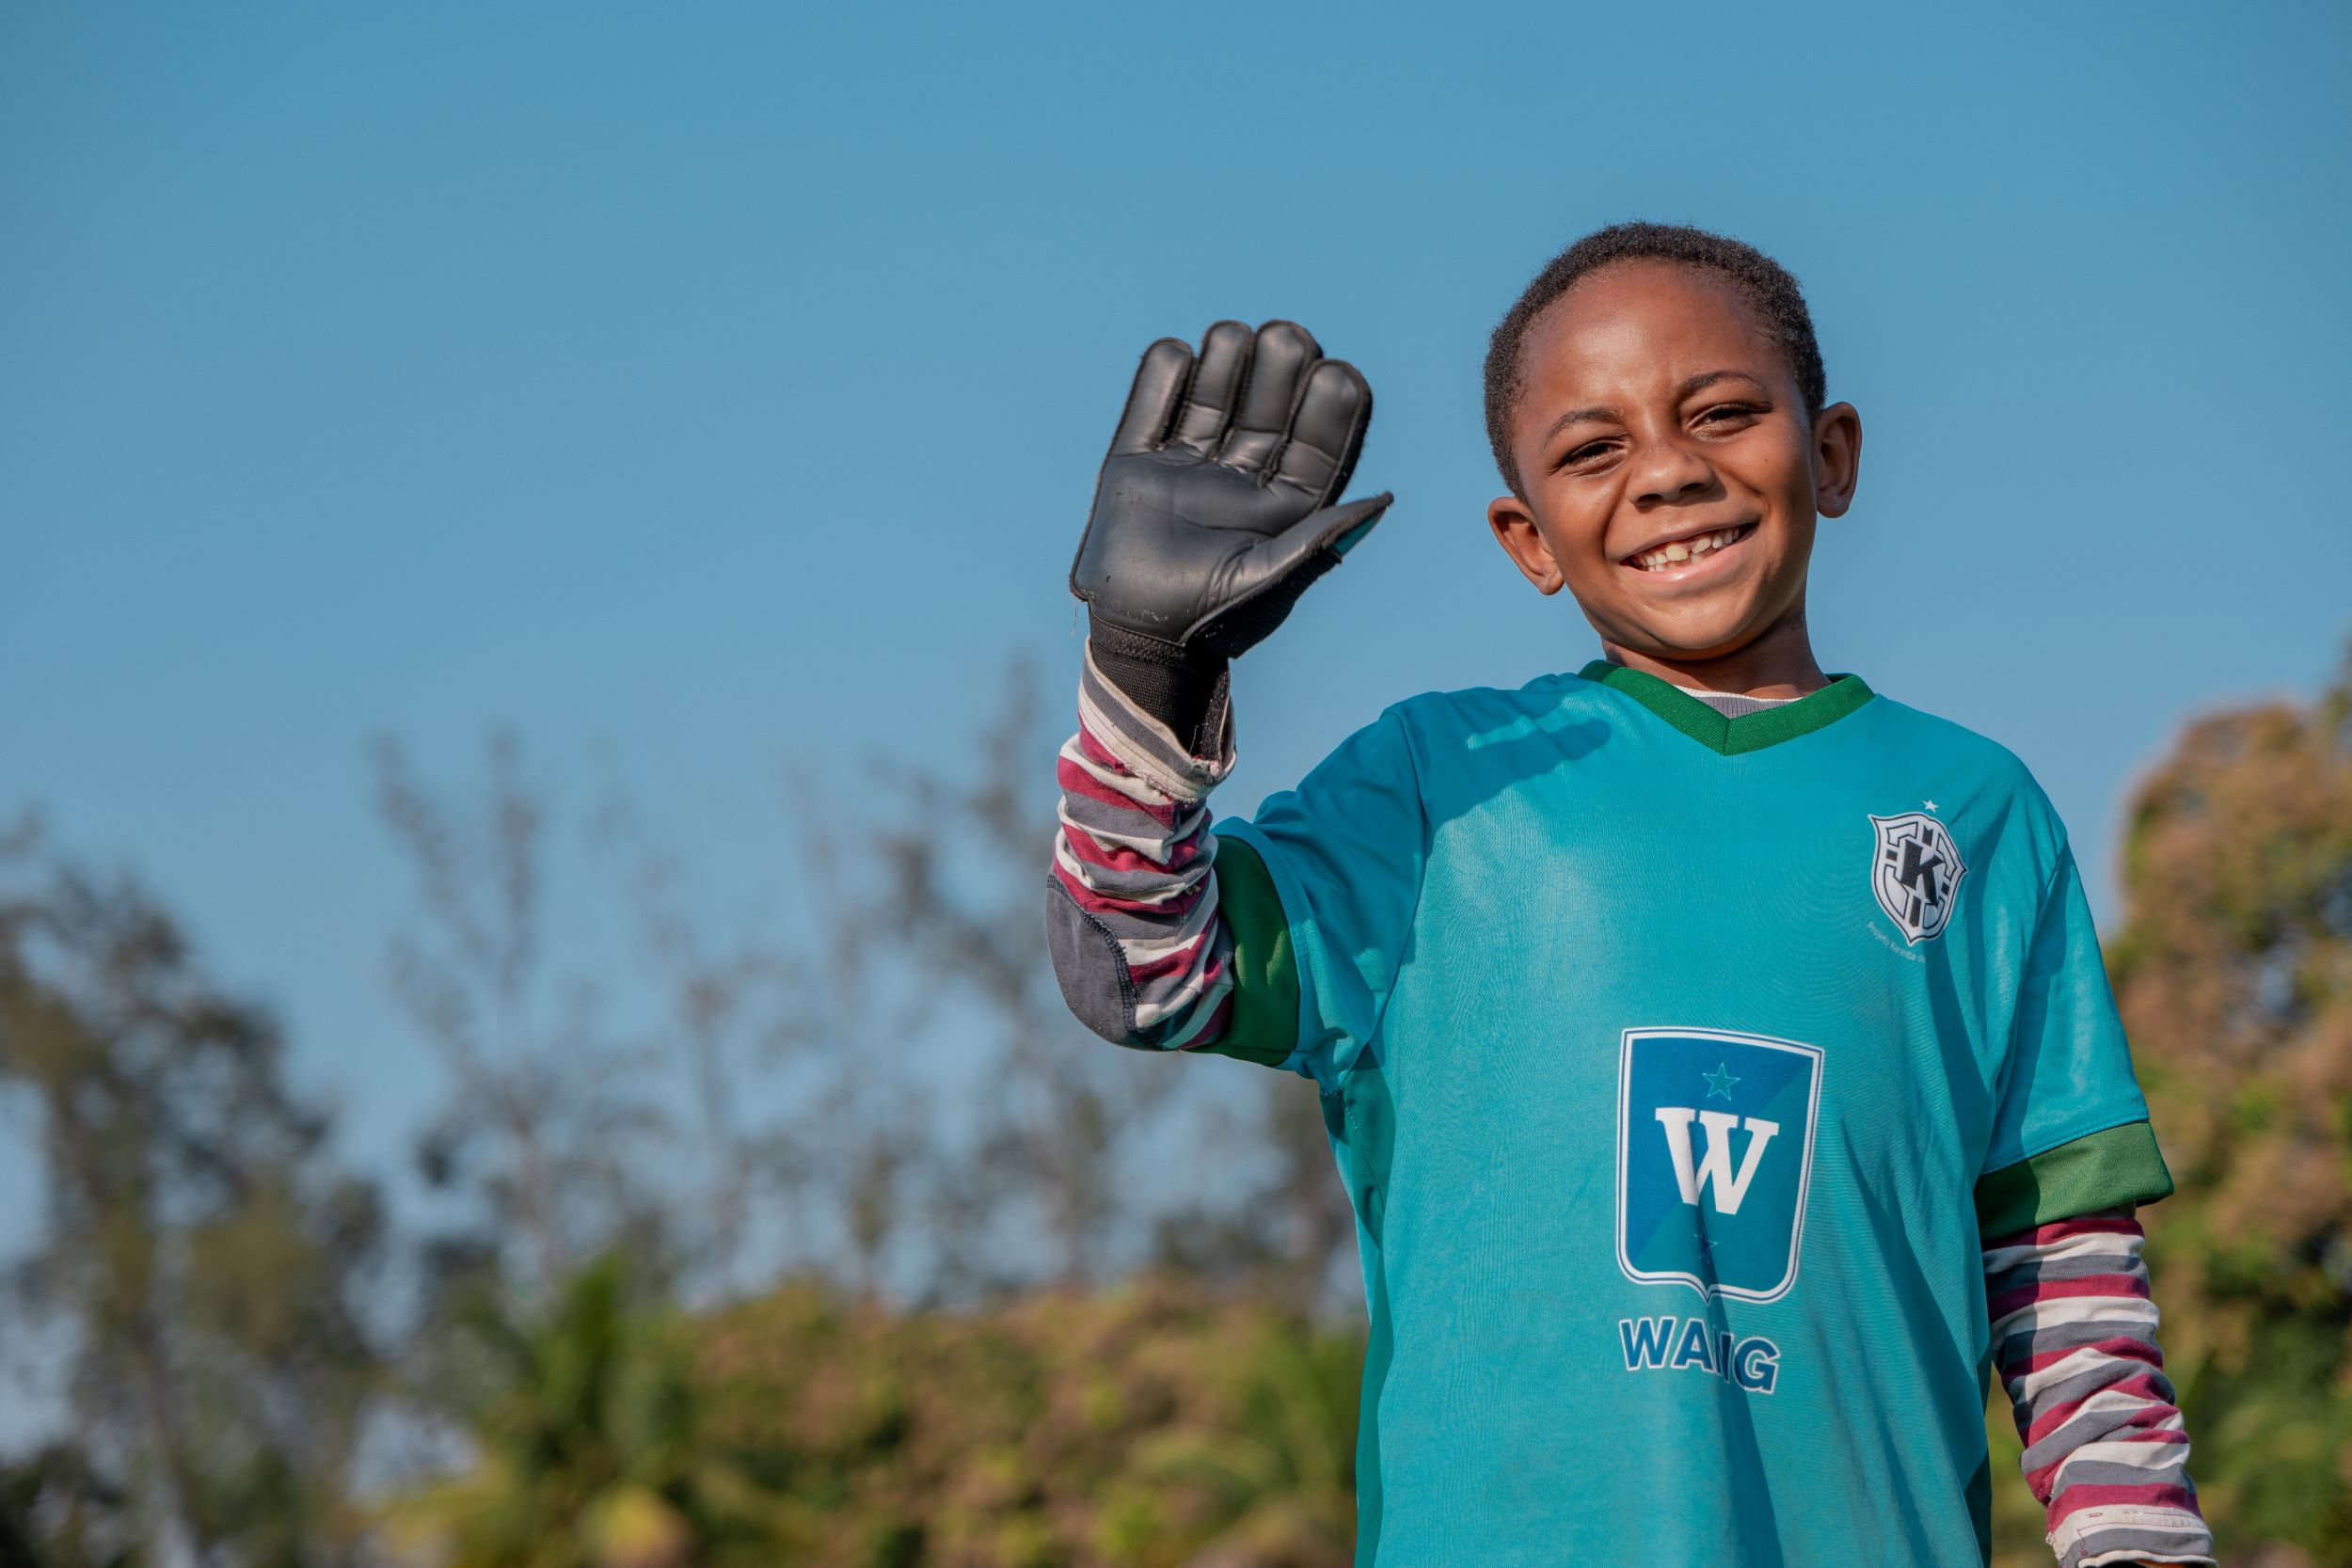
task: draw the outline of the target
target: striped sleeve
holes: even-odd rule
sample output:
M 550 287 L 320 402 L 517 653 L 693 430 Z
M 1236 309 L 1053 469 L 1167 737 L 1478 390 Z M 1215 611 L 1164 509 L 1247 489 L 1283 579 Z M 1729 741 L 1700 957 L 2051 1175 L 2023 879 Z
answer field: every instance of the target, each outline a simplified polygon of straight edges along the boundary
M 2048 1539 L 2062 1568 L 2145 1562 L 2212 1564 L 2214 1549 L 2185 1467 L 2190 1447 L 2156 1341 L 2157 1311 L 2150 1296 L 2141 1227 L 2129 1208 L 2113 1208 L 2038 1225 L 1985 1243 L 1983 1254 L 1993 1354 L 2025 1447 L 2022 1468 L 2034 1496 L 2047 1507 Z
M 1233 1001 L 1232 939 L 1221 912 L 1208 794 L 1232 768 L 1230 718 L 1218 715 L 1219 756 L 1197 758 L 1102 674 L 1089 653 L 1079 689 L 1079 728 L 1058 752 L 1057 775 L 1061 795 L 1047 911 L 1049 947 L 1065 998 L 1079 1020 L 1107 1039 L 1142 1049 L 1194 1050 L 1214 1047 L 1224 1032 Z

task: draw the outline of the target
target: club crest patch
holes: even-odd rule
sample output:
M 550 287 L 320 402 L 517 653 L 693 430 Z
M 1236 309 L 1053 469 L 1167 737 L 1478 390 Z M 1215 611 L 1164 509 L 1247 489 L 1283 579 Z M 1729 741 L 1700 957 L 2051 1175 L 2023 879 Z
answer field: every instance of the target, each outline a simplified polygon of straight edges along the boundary
M 1888 816 L 1870 816 L 1876 837 L 1871 874 L 1872 888 L 1879 904 L 1913 945 L 1939 936 L 1947 926 L 1966 867 L 1949 832 L 1936 817 L 1922 812 Z
M 1619 1267 L 1634 1282 L 1688 1285 L 1704 1299 L 1716 1295 L 1753 1302 L 1776 1301 L 1795 1284 L 1814 1150 L 1823 1059 L 1820 1048 L 1759 1036 L 1695 1028 L 1627 1029 L 1621 1050 L 1615 1236 Z

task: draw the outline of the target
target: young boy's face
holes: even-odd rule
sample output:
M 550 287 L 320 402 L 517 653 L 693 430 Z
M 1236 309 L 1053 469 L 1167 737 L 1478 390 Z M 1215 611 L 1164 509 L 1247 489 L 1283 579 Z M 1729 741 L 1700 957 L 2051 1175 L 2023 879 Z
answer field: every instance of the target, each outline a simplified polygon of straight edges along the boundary
M 1859 417 L 1842 403 L 1809 420 L 1787 358 L 1730 281 L 1707 269 L 1646 261 L 1617 263 L 1588 276 L 1537 317 L 1523 344 L 1522 388 L 1510 431 L 1525 495 L 1502 497 L 1489 505 L 1489 524 L 1524 575 L 1546 594 L 1565 587 L 1611 649 L 1677 664 L 1724 658 L 1783 632 L 1801 636 L 1804 586 L 1817 514 L 1836 517 L 1849 506 L 1858 471 Z

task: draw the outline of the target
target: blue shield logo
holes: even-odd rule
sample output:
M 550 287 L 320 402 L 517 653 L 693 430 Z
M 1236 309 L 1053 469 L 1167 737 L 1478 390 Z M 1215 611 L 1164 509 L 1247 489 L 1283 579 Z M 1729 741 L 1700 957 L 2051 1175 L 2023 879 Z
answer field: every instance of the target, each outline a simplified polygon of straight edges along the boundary
M 1616 1243 L 1620 1269 L 1635 1282 L 1687 1284 L 1701 1294 L 1758 1302 L 1775 1301 L 1795 1284 L 1814 1148 L 1823 1057 L 1820 1048 L 1760 1036 L 1695 1028 L 1627 1029 L 1620 1062 Z

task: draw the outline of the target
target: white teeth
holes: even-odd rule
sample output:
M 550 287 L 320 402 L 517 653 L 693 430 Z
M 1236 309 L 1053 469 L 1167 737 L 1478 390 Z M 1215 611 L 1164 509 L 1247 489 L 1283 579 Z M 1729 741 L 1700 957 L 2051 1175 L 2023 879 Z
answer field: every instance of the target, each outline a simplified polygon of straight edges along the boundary
M 1677 541 L 1644 553 L 1632 559 L 1632 564 L 1645 570 L 1661 570 L 1670 566 L 1699 559 L 1736 541 L 1741 530 L 1740 525 L 1708 533 L 1688 541 Z

